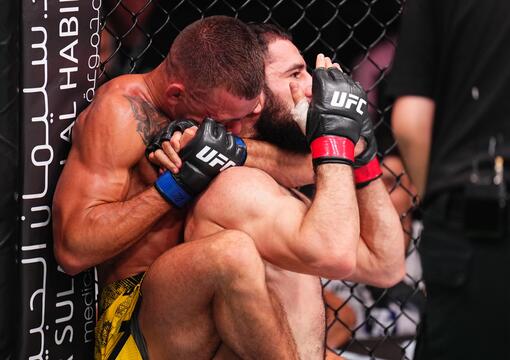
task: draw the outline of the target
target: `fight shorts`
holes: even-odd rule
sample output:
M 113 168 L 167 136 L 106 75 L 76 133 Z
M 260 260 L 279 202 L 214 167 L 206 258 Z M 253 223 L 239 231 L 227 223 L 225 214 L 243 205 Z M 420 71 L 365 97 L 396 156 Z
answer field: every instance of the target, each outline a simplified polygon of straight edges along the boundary
M 143 337 L 140 331 L 138 321 L 138 313 L 141 301 L 140 289 L 144 274 L 142 273 L 125 279 L 117 281 L 104 287 L 101 293 L 99 304 L 99 319 L 96 325 L 95 334 L 95 360 L 144 360 L 148 359 L 146 345 Z

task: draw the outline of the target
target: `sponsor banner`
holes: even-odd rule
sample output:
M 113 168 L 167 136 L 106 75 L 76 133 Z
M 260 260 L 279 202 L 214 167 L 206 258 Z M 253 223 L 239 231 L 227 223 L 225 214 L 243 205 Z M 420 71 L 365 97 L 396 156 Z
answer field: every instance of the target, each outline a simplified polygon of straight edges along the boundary
M 20 98 L 21 102 L 20 120 L 21 128 L 20 165 L 22 182 L 19 200 L 21 204 L 19 258 L 21 323 L 18 336 L 18 359 L 91 359 L 94 341 L 96 283 L 93 269 L 74 277 L 67 276 L 57 265 L 53 256 L 51 217 L 52 198 L 58 177 L 65 163 L 70 144 L 72 129 L 77 116 L 93 98 L 98 74 L 99 56 L 99 28 L 101 0 L 21 0 L 20 46 L 21 54 L 20 68 L 21 74 Z

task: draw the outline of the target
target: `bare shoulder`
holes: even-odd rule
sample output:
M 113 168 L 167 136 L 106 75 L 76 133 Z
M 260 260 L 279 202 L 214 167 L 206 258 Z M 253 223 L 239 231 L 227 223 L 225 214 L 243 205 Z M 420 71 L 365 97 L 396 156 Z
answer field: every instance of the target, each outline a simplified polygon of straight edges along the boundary
M 243 167 L 234 167 L 226 170 L 216 177 L 215 179 L 197 201 L 194 211 L 203 214 L 209 214 L 216 218 L 219 214 L 217 209 L 224 209 L 221 213 L 225 216 L 239 214 L 251 214 L 255 215 L 262 211 L 268 207 L 268 201 L 274 204 L 280 196 L 289 196 L 289 192 L 278 184 L 270 175 L 259 169 L 242 166 Z
M 216 177 L 208 191 L 213 194 L 216 192 L 221 193 L 227 192 L 233 196 L 237 194 L 245 194 L 248 190 L 255 195 L 260 195 L 264 192 L 277 193 L 281 193 L 283 188 L 268 174 L 262 170 L 255 168 L 243 166 L 239 167 L 233 167 L 226 170 Z
M 114 79 L 106 83 L 99 88 L 93 101 L 80 115 L 77 122 L 77 133 L 81 133 L 85 128 L 90 129 L 92 134 L 98 134 L 105 133 L 109 136 L 120 134 L 131 137 L 136 135 L 141 140 L 144 145 L 147 145 L 153 135 L 168 123 L 169 119 L 153 105 L 148 95 L 148 91 L 141 75 L 125 75 Z M 97 131 L 91 130 L 97 127 Z

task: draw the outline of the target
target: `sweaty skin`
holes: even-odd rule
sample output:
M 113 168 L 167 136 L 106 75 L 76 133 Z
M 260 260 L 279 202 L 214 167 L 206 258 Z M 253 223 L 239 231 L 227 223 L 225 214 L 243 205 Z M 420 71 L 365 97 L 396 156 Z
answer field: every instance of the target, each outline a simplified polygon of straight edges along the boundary
M 358 202 L 351 167 L 347 165 L 333 164 L 319 165 L 316 171 L 316 181 L 317 191 L 312 202 L 278 184 L 273 178 L 263 171 L 246 167 L 232 168 L 219 175 L 204 194 L 200 196 L 188 217 L 184 241 L 192 242 L 228 229 L 243 231 L 251 237 L 266 264 L 266 276 L 268 287 L 276 293 L 284 308 L 302 359 L 321 359 L 324 355 L 325 321 L 321 288 L 319 277 L 370 281 L 374 276 L 365 271 L 372 264 L 367 243 L 360 239 L 359 210 L 369 221 L 375 218 L 365 214 L 365 208 L 362 203 L 358 211 Z M 317 67 L 323 67 L 327 60 L 318 56 Z M 392 268 L 397 272 L 391 281 L 400 277 L 398 265 Z M 373 185 L 380 191 L 381 182 Z M 359 193 L 360 198 L 367 197 L 365 193 Z M 382 200 L 376 196 L 371 200 Z M 380 204 L 373 204 L 377 209 Z M 327 62 L 327 67 L 333 66 Z
M 90 266 L 99 264 L 100 283 L 109 283 L 146 270 L 153 261 L 167 249 L 177 244 L 181 232 L 184 213 L 171 208 L 152 186 L 158 175 L 143 155 L 150 137 L 169 121 L 167 116 L 156 109 L 142 75 L 128 75 L 114 79 L 100 88 L 93 103 L 79 116 L 73 129 L 73 144 L 57 187 L 54 202 L 54 223 L 57 257 L 61 257 L 69 273 L 76 273 Z M 71 251 L 79 253 L 80 262 L 67 256 Z M 118 221 L 119 217 L 125 221 Z
M 79 115 L 73 130 L 73 144 L 57 187 L 54 202 L 54 219 L 55 253 L 61 264 L 68 273 L 75 274 L 99 263 L 100 283 L 108 283 L 146 270 L 159 255 L 180 241 L 185 213 L 170 207 L 152 186 L 158 175 L 144 156 L 145 148 L 152 136 L 170 121 L 170 117 L 183 116 L 176 110 L 164 114 L 160 109 L 168 108 L 154 90 L 164 88 L 165 77 L 159 69 L 144 75 L 128 75 L 119 77 L 100 87 L 92 104 Z M 234 96 L 223 90 L 212 90 L 214 100 L 202 111 L 221 120 L 239 118 L 251 112 L 258 103 L 258 98 L 248 101 Z M 203 117 L 195 116 L 190 117 L 201 121 Z
M 316 275 L 332 278 L 340 278 L 369 283 L 379 286 L 391 286 L 403 276 L 403 242 L 398 219 L 380 179 L 350 197 L 348 189 L 352 187 L 352 175 L 343 185 L 335 178 L 336 191 L 329 194 L 329 199 L 341 199 L 346 202 L 343 211 L 322 209 L 327 214 L 337 214 L 331 224 L 323 224 L 320 217 L 307 223 L 324 230 L 338 229 L 327 241 L 313 242 L 314 236 L 299 237 L 302 222 L 309 209 L 307 202 L 298 199 L 264 172 L 244 167 L 229 170 L 216 179 L 211 188 L 199 199 L 188 220 L 185 235 L 186 241 L 193 241 L 227 229 L 241 230 L 253 238 L 258 250 L 266 261 L 266 273 L 268 285 L 279 296 L 286 313 L 302 358 L 321 358 L 323 353 L 324 333 L 324 312 L 320 285 Z M 289 106 L 289 110 L 305 96 L 310 95 L 311 78 L 299 53 L 291 41 L 278 40 L 269 45 L 269 51 L 279 56 L 270 56 L 266 63 L 266 75 L 272 75 L 267 81 L 272 91 Z M 252 136 L 257 117 L 243 119 L 242 136 Z M 295 155 L 301 173 L 311 173 L 311 160 L 301 155 Z M 361 238 L 357 235 L 351 236 L 347 230 L 358 221 L 357 205 L 361 214 Z M 175 134 L 171 145 L 185 146 L 192 134 Z M 165 158 L 175 163 L 171 156 L 163 156 L 170 149 L 165 149 L 152 157 L 163 166 Z M 329 59 L 319 56 L 317 66 L 334 66 Z M 285 180 L 293 173 L 288 171 L 286 177 L 270 172 L 276 179 L 288 184 Z M 249 154 L 247 165 L 256 165 L 250 161 L 251 148 L 248 141 Z M 355 153 L 361 153 L 363 145 Z M 352 265 L 357 264 L 353 272 Z
M 58 261 L 67 273 L 74 274 L 97 264 L 101 286 L 146 271 L 142 287 L 143 300 L 138 318 L 151 358 L 164 358 L 171 354 L 173 359 L 224 359 L 239 356 L 246 359 L 297 359 L 296 347 L 280 305 L 265 283 L 264 269 L 259 255 L 248 236 L 239 232 L 222 232 L 200 242 L 176 246 L 182 239 L 185 212 L 171 207 L 152 186 L 158 175 L 143 155 L 149 138 L 169 121 L 167 116 L 156 109 L 157 100 L 152 97 L 146 82 L 152 80 L 140 75 L 129 75 L 114 79 L 100 88 L 93 103 L 79 116 L 73 131 L 73 145 L 59 182 L 54 199 L 54 220 L 55 252 Z M 221 104 L 236 102 L 229 112 L 223 110 L 217 114 L 225 119 L 240 117 L 252 111 L 258 100 L 239 105 L 239 100 L 220 91 Z
M 320 281 L 317 275 L 339 278 L 344 278 L 352 273 L 358 236 L 356 230 L 357 209 L 355 205 L 354 188 L 349 191 L 347 185 L 352 179 L 350 168 L 334 168 L 330 166 L 325 175 L 328 189 L 319 193 L 313 206 L 294 195 L 288 190 L 279 185 L 265 173 L 259 170 L 245 167 L 229 169 L 219 176 L 197 202 L 189 218 L 185 234 L 185 241 L 197 240 L 226 229 L 240 230 L 248 234 L 253 240 L 263 259 L 272 264 L 266 264 L 267 284 L 277 294 L 287 315 L 301 358 L 306 359 L 321 359 L 324 354 L 325 320 Z M 344 200 L 338 202 L 324 201 L 326 193 L 333 196 L 340 187 L 344 187 Z M 336 224 L 329 224 L 332 214 L 338 214 Z M 343 236 L 338 236 L 341 227 Z
M 176 59 L 169 58 L 149 73 L 141 75 L 126 75 L 113 79 L 98 90 L 95 99 L 77 120 L 73 132 L 73 144 L 55 192 L 53 208 L 54 252 L 58 263 L 67 273 L 73 275 L 93 266 L 98 266 L 100 286 L 144 272 L 138 318 L 141 331 L 144 335 L 150 359 L 223 359 L 228 352 L 244 359 L 296 359 L 298 353 L 277 299 L 267 288 L 263 263 L 252 241 L 246 234 L 236 231 L 225 231 L 196 242 L 174 246 L 182 240 L 184 212 L 169 205 L 153 186 L 158 174 L 145 158 L 145 149 L 151 137 L 172 119 L 187 118 L 200 122 L 207 115 L 225 124 L 234 131 L 239 125 L 237 120 L 260 110 L 261 76 L 250 78 L 251 90 L 231 92 L 227 79 L 214 87 L 196 88 L 187 87 L 185 70 L 179 66 L 188 66 L 192 61 L 177 60 L 180 51 L 172 51 Z M 255 39 L 249 45 L 250 33 L 244 24 L 233 18 L 212 16 L 196 22 L 181 32 L 172 47 L 182 39 L 182 35 L 204 37 L 207 43 L 202 49 L 216 48 L 226 59 L 232 54 L 247 58 L 252 75 L 262 74 L 263 70 Z M 212 41 L 219 38 L 226 42 L 229 35 L 231 44 L 241 37 L 243 49 L 251 48 L 250 54 L 238 54 Z M 228 61 L 223 71 L 242 77 L 233 61 Z M 97 331 L 110 333 L 106 325 Z M 224 31 L 228 25 L 237 31 Z M 181 46 L 184 55 L 187 46 Z M 249 94 L 241 97 L 237 93 Z

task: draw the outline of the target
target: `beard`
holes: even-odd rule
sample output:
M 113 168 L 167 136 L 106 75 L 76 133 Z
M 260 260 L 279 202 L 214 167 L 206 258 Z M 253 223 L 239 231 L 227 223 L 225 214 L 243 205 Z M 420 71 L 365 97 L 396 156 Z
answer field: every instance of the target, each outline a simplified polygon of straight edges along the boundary
M 270 89 L 266 87 L 264 91 L 265 92 L 266 100 L 264 107 L 260 114 L 259 118 L 254 126 L 255 132 L 255 139 L 270 143 L 282 149 L 299 154 L 308 154 L 310 151 L 306 138 L 293 116 L 291 112 L 280 99 L 278 99 Z

